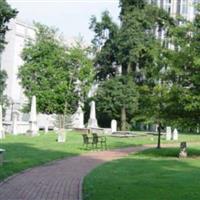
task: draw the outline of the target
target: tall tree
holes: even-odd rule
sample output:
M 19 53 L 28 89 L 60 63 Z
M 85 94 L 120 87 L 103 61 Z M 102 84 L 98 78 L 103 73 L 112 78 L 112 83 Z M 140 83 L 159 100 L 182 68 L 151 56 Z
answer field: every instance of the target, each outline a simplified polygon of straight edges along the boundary
M 169 112 L 176 116 L 178 122 L 189 127 L 194 131 L 199 129 L 200 123 L 200 58 L 199 60 L 200 54 L 200 41 L 200 15 L 198 12 L 193 22 L 188 22 L 184 21 L 181 26 L 177 26 L 171 30 L 171 35 L 174 48 L 167 56 L 168 61 L 170 65 L 167 71 L 167 78 L 170 82 L 172 86 L 171 89 L 169 101 Z
M 6 0 L 0 0 L 0 51 L 1 53 L 4 48 L 5 43 L 6 45 L 5 36 L 5 35 L 8 30 L 8 22 L 17 15 L 18 12 L 14 9 L 12 9 L 8 3 L 7 4 Z
M 79 46 L 67 49 L 59 38 L 58 31 L 55 29 L 36 23 L 36 41 L 29 41 L 23 51 L 22 58 L 23 56 L 24 64 L 20 67 L 19 76 L 21 79 L 21 83 L 25 91 L 26 96 L 30 99 L 35 94 L 37 98 L 37 107 L 39 112 L 49 114 L 53 113 L 61 115 L 64 115 L 73 113 L 77 107 L 80 96 L 79 95 L 79 86 L 85 93 L 91 83 L 92 69 L 92 62 L 87 56 L 87 52 Z M 82 85 L 78 85 L 77 81 L 81 81 Z M 83 75 L 86 78 L 83 80 Z
M 131 77 L 127 76 L 119 76 L 117 77 L 116 77 L 101 83 L 97 91 L 97 96 L 96 94 L 95 98 L 97 109 L 101 115 L 98 116 L 98 119 L 101 124 L 101 125 L 106 126 L 110 125 L 110 121 L 113 119 L 119 120 L 117 121 L 120 122 L 120 126 L 121 130 L 127 130 L 127 124 L 130 123 L 130 122 L 138 108 L 138 95 L 137 88 Z
M 104 80 L 108 78 L 115 77 L 118 72 L 117 73 L 118 68 L 117 68 L 119 64 L 117 55 L 118 51 L 118 46 L 117 41 L 119 28 L 117 24 L 113 22 L 112 18 L 110 16 L 108 11 L 106 11 L 102 13 L 101 21 L 99 23 L 94 15 L 91 19 L 91 22 L 90 29 L 94 31 L 95 35 L 93 40 L 92 41 L 92 42 L 94 46 L 94 53 L 95 55 L 94 64 L 96 68 L 96 77 L 99 81 Z

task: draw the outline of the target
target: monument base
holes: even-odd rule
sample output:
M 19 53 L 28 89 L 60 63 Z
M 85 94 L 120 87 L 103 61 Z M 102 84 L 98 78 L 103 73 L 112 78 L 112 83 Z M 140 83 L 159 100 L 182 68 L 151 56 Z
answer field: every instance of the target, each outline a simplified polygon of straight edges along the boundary
M 97 120 L 95 119 L 89 119 L 88 124 L 88 126 L 86 127 L 91 128 L 98 128 Z

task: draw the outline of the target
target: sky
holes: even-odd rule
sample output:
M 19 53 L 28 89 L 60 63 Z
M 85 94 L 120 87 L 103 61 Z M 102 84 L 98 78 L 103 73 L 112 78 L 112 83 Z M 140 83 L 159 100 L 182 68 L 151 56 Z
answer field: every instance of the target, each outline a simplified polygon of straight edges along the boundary
M 6 0 L 12 6 L 10 7 L 15 8 L 19 11 L 18 18 L 29 23 L 33 21 L 40 22 L 49 26 L 57 27 L 67 40 L 82 35 L 86 43 L 90 43 L 90 42 L 93 37 L 93 32 L 89 28 L 90 19 L 93 14 L 99 19 L 103 11 L 108 10 L 114 21 L 119 22 L 118 18 L 120 10 L 118 4 L 119 6 L 119 0 Z

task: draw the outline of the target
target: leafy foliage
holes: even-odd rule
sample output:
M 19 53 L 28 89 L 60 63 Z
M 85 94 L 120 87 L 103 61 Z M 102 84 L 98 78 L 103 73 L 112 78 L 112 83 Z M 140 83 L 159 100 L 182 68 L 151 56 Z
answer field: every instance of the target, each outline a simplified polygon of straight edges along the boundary
M 9 4 L 4 0 L 0 0 L 0 52 L 3 50 L 5 43 L 6 45 L 5 38 L 6 31 L 10 30 L 8 28 L 8 23 L 10 20 L 10 19 L 14 18 L 17 14 L 18 13 L 17 10 L 11 8 Z
M 35 94 L 37 98 L 37 106 L 39 112 L 50 114 L 50 113 L 63 114 L 69 114 L 74 112 L 77 106 L 77 104 L 80 98 L 79 91 L 79 87 L 77 84 L 77 80 L 81 81 L 81 90 L 84 94 L 87 92 L 88 88 L 91 83 L 92 75 L 92 62 L 87 57 L 87 52 L 79 46 L 74 47 L 67 49 L 59 38 L 57 30 L 37 23 L 35 24 L 36 28 L 36 41 L 29 41 L 26 46 L 23 52 L 24 65 L 20 68 L 19 72 L 19 76 L 21 80 L 22 85 L 25 90 L 25 94 L 30 98 Z
M 112 119 L 116 119 L 119 123 L 120 121 L 121 128 L 127 125 L 122 123 L 125 123 L 130 122 L 134 115 L 138 107 L 138 94 L 136 86 L 131 77 L 127 76 L 119 76 L 104 82 L 100 85 L 96 95 L 95 99 L 97 103 L 97 112 L 102 114 L 98 116 L 98 118 L 100 125 L 105 126 L 110 126 L 110 123 Z

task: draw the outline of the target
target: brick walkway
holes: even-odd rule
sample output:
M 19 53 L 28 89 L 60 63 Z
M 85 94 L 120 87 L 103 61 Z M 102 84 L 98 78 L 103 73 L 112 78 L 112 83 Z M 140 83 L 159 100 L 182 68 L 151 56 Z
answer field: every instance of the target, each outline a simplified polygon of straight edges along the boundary
M 105 162 L 124 157 L 133 152 L 137 152 L 145 149 L 147 147 L 137 147 L 133 148 L 128 148 L 98 152 L 93 152 L 83 155 L 62 160 L 51 163 L 51 164 L 33 168 L 33 169 L 25 171 L 11 178 L 4 182 L 0 183 L 0 200 L 81 200 L 82 182 L 83 178 L 94 168 L 100 164 Z

